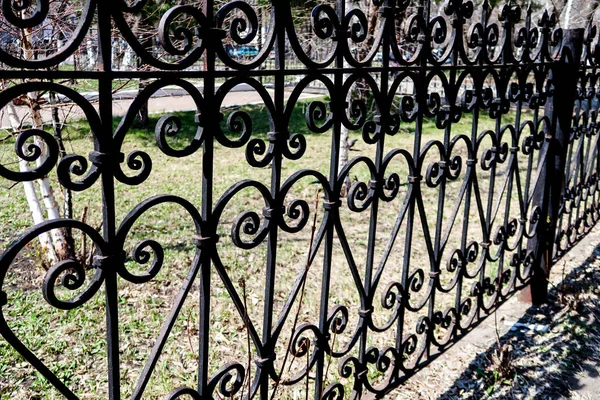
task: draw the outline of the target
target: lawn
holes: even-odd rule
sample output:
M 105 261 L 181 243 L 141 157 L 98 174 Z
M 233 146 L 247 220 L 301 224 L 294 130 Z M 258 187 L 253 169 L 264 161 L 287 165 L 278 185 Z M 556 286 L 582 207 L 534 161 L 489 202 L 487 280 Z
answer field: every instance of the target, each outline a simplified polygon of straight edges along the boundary
M 9 270 L 3 289 L 7 293 L 8 303 L 4 310 L 9 325 L 28 347 L 51 366 L 52 370 L 84 399 L 106 398 L 107 381 L 104 317 L 105 300 L 102 288 L 87 304 L 70 311 L 55 310 L 44 301 L 41 288 L 45 273 L 41 263 L 38 242 L 31 242 Z M 164 248 L 164 265 L 156 277 L 146 284 L 134 284 L 119 278 L 119 303 L 122 398 L 130 396 L 167 313 L 189 270 L 196 251 L 192 241 L 195 230 L 193 222 L 185 210 L 173 202 L 152 208 L 135 223 L 128 236 L 126 249 L 130 251 L 139 240 L 153 238 Z M 143 150 L 153 161 L 149 178 L 138 187 L 116 183 L 116 226 L 136 205 L 155 194 L 171 194 L 183 197 L 200 209 L 202 201 L 202 151 L 180 159 L 167 156 L 158 148 L 153 131 L 134 128 L 127 133 L 122 153 Z M 254 249 L 244 250 L 234 245 L 229 237 L 233 220 L 243 211 L 253 211 L 262 216 L 263 200 L 257 190 L 247 189 L 239 193 L 227 206 L 220 220 L 218 252 L 227 273 L 240 295 L 244 284 L 249 317 L 262 334 L 267 240 Z M 176 386 L 195 386 L 197 382 L 199 307 L 199 288 L 194 282 L 143 398 L 160 399 Z M 458 144 L 452 155 L 462 155 L 463 167 L 457 180 L 446 182 L 444 202 L 439 202 L 439 187 L 429 188 L 423 183 L 423 200 L 431 235 L 450 235 L 442 261 L 441 282 L 449 283 L 454 275 L 444 267 L 454 248 L 461 248 L 463 223 L 468 227 L 468 241 L 482 242 L 482 231 L 473 196 L 471 209 L 467 214 L 458 194 L 465 179 L 466 146 Z M 295 184 L 285 200 L 303 199 L 311 206 L 311 222 L 296 234 L 280 232 L 277 251 L 274 309 L 275 321 L 287 298 L 293 283 L 305 268 L 316 196 L 320 197 L 316 223 L 318 229 L 323 219 L 322 196 L 313 178 L 308 177 Z M 229 362 L 248 363 L 245 326 L 218 274 L 213 273 L 211 279 L 211 321 L 210 370 L 212 374 Z M 4 341 L 0 339 L 0 398 L 63 398 Z M 217 143 L 213 159 L 214 181 L 213 204 L 234 184 L 244 179 L 253 179 L 270 187 L 272 168 L 251 168 L 245 160 L 245 146 L 234 150 Z M 304 156 L 297 160 L 284 159 L 281 172 L 282 182 L 300 169 L 312 169 L 328 176 L 332 133 L 315 134 L 308 131 L 303 116 L 308 103 L 299 103 L 291 119 L 290 132 L 304 134 L 308 145 Z M 359 296 L 340 243 L 335 234 L 329 300 L 330 311 L 335 305 L 346 305 L 350 311 L 349 325 L 344 334 L 335 338 L 334 349 L 339 350 L 346 345 L 358 319 Z M 22 187 L 0 177 L 0 251 L 32 225 Z M 408 169 L 398 158 L 388 168 L 401 177 L 400 194 L 390 203 L 380 202 L 373 265 L 378 265 L 393 231 L 408 188 Z M 501 200 L 493 227 L 504 225 L 505 216 L 519 219 L 518 197 L 502 195 L 508 162 L 503 162 L 493 176 L 491 171 L 477 172 L 484 211 L 492 194 L 492 205 Z M 344 201 L 340 216 L 360 276 L 364 281 L 370 216 L 370 208 L 362 212 L 351 212 Z M 388 283 L 401 280 L 405 256 L 406 224 L 403 220 L 375 294 L 374 322 L 380 327 L 393 312 L 384 308 L 380 300 Z M 298 322 L 318 325 L 324 253 L 322 244 L 309 271 Z M 86 208 L 86 223 L 100 229 L 102 218 L 101 188 L 98 182 L 86 191 L 74 193 L 74 217 L 80 220 Z M 67 152 L 86 155 L 93 149 L 91 136 L 85 121 L 70 121 L 65 128 Z M 415 223 L 410 250 L 411 266 L 428 269 L 429 259 L 421 223 Z M 385 152 L 398 148 L 412 151 L 415 139 L 413 124 L 403 124 L 398 134 L 385 137 Z M 252 121 L 254 138 L 265 140 L 269 130 L 266 108 L 259 106 L 244 106 L 239 109 L 249 114 Z M 183 130 L 170 143 L 183 148 L 195 134 L 194 113 L 178 113 Z M 380 347 L 395 345 L 396 327 L 381 333 L 369 332 L 368 345 Z M 365 144 L 359 132 L 350 132 L 351 139 L 357 139 L 350 156 L 375 157 L 376 145 Z M 15 168 L 14 139 L 0 143 L 0 163 L 9 168 Z M 421 146 L 431 140 L 443 141 L 444 133 L 431 121 L 424 121 Z M 276 369 L 280 370 L 294 318 L 288 318 L 277 350 Z M 452 125 L 451 137 L 463 134 L 471 136 L 472 114 L 465 114 L 459 122 Z M 436 294 L 435 309 L 443 311 L 455 302 L 456 290 Z M 417 318 L 428 313 L 426 306 L 418 312 L 404 314 L 405 335 L 415 332 Z M 304 398 L 304 384 L 279 389 L 278 398 Z M 340 379 L 337 372 L 339 360 L 327 358 L 326 385 Z M 289 358 L 283 378 L 288 379 L 301 369 L 306 360 Z M 369 182 L 368 168 L 359 165 L 350 172 L 351 181 Z M 497 122 L 484 115 L 479 119 L 478 133 L 495 128 Z M 518 160 L 521 185 L 525 183 L 527 164 L 525 155 Z M 493 278 L 497 275 L 498 263 L 489 263 L 484 276 Z M 132 271 L 141 272 L 144 268 L 129 258 L 126 266 Z M 463 280 L 463 296 L 467 295 L 476 278 Z M 80 232 L 73 232 L 77 248 L 81 252 L 83 241 Z M 514 123 L 515 114 L 511 112 L 502 118 L 502 123 Z M 422 168 L 439 159 L 429 152 Z M 492 146 L 490 138 L 482 140 L 481 151 Z M 372 380 L 380 374 L 374 368 L 368 371 Z M 149 124 L 154 127 L 161 115 L 154 115 Z M 63 194 L 57 189 L 57 200 L 62 204 Z M 425 292 L 416 290 L 412 302 Z M 60 287 L 60 295 L 73 294 Z M 532 114 L 524 114 L 521 119 L 532 118 Z M 451 219 L 455 207 L 460 211 Z M 49 178 L 56 180 L 55 170 Z

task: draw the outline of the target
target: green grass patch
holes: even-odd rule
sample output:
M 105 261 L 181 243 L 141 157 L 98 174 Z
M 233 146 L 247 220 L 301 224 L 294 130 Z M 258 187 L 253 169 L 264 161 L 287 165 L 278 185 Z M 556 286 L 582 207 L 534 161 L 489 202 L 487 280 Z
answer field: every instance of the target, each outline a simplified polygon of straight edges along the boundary
M 9 303 L 5 310 L 10 327 L 77 393 L 95 398 L 106 398 L 106 365 L 103 290 L 83 306 L 68 312 L 52 309 L 44 300 L 40 291 L 45 272 L 41 266 L 38 242 L 31 242 L 10 269 L 3 289 L 7 292 Z M 122 366 L 123 397 L 130 396 L 168 311 L 192 265 L 196 251 L 192 238 L 195 233 L 193 221 L 182 207 L 169 203 L 151 209 L 135 222 L 124 246 L 129 253 L 140 240 L 154 239 L 163 246 L 165 262 L 157 277 L 147 284 L 136 285 L 119 278 L 120 347 Z M 427 216 L 416 215 L 411 251 L 405 250 L 406 220 L 402 225 L 375 296 L 375 319 L 380 326 L 391 313 L 378 301 L 387 283 L 400 280 L 404 257 L 411 257 L 411 268 L 423 268 L 427 273 L 430 264 L 424 232 L 426 226 L 434 239 L 437 218 L 441 218 L 442 231 L 451 233 L 442 263 L 442 281 L 449 282 L 454 274 L 444 268 L 452 249 L 460 247 L 463 223 L 468 226 L 468 241 L 482 241 L 481 227 L 473 196 L 468 220 L 464 220 L 464 203 L 458 198 L 465 175 L 466 146 L 458 146 L 453 154 L 463 157 L 463 169 L 458 180 L 445 184 L 445 202 L 438 202 L 440 188 L 423 188 L 422 199 Z M 171 194 L 183 197 L 200 210 L 202 203 L 202 177 L 205 160 L 201 149 L 181 159 L 166 156 L 157 146 L 154 129 L 162 115 L 152 115 L 147 130 L 135 125 L 127 132 L 121 151 L 127 156 L 134 151 L 143 151 L 153 160 L 148 180 L 134 187 L 115 182 L 115 213 L 117 226 L 136 205 L 154 195 Z M 267 251 L 266 242 L 251 250 L 243 250 L 233 245 L 229 237 L 233 221 L 242 212 L 253 211 L 262 216 L 265 201 L 255 189 L 241 191 L 226 207 L 218 226 L 218 251 L 226 273 L 240 294 L 239 281 L 246 282 L 249 317 L 261 332 Z M 149 386 L 146 398 L 162 398 L 176 386 L 194 386 L 197 379 L 199 292 L 196 280 L 176 322 Z M 212 294 L 210 372 L 214 373 L 228 362 L 246 363 L 248 350 L 244 346 L 246 335 L 242 318 L 234 307 L 229 294 L 213 267 L 211 286 Z M 233 185 L 243 179 L 253 179 L 269 187 L 275 171 L 270 168 L 251 168 L 247 162 L 247 146 L 230 148 L 215 142 L 213 169 L 213 205 Z M 278 244 L 274 303 L 275 317 L 280 312 L 298 275 L 303 271 L 310 242 L 310 224 L 297 234 L 280 233 Z M 282 182 L 300 169 L 312 169 L 329 176 L 332 138 L 331 132 L 316 134 L 308 132 L 305 115 L 309 102 L 299 102 L 289 121 L 289 132 L 305 135 L 308 149 L 299 160 L 283 159 L 281 173 Z M 43 378 L 25 367 L 24 360 L 4 341 L 0 339 L 0 397 L 28 398 L 43 393 L 54 396 Z M 32 224 L 22 185 L 0 180 L 0 248 L 4 249 Z M 336 233 L 332 253 L 330 307 L 343 303 L 352 311 L 348 332 L 353 330 L 358 320 L 356 312 L 359 300 L 352 276 Z M 390 164 L 390 169 L 401 177 L 400 195 L 390 203 L 381 202 L 378 220 L 378 234 L 374 241 L 376 266 L 389 241 L 408 186 L 408 167 L 399 159 Z M 370 211 L 356 213 L 349 211 L 345 202 L 339 214 L 359 271 L 363 279 L 366 262 Z M 101 230 L 103 217 L 102 188 L 98 181 L 86 191 L 74 193 L 73 217 L 80 220 L 86 209 L 86 223 Z M 324 256 L 322 246 L 310 270 L 300 321 L 317 324 Z M 252 122 L 252 138 L 265 141 L 271 129 L 267 107 L 247 104 L 239 108 L 224 109 L 221 129 L 231 141 L 240 135 L 227 127 L 228 116 L 235 111 L 245 112 Z M 64 130 L 67 153 L 86 155 L 93 150 L 93 140 L 86 121 L 69 121 Z M 181 123 L 181 129 L 167 141 L 174 148 L 185 148 L 197 134 L 198 126 L 193 112 L 174 113 Z M 306 200 L 313 214 L 318 186 L 311 177 L 296 182 L 285 201 L 286 205 L 296 199 Z M 414 151 L 415 123 L 403 124 L 398 134 L 385 137 L 385 152 L 398 148 Z M 350 132 L 350 139 L 358 139 L 349 156 L 376 157 L 376 145 L 365 144 L 359 131 Z M 13 140 L 0 143 L 0 162 L 8 168 L 18 169 Z M 444 140 L 444 132 L 436 128 L 434 121 L 428 120 L 422 125 L 421 148 L 430 140 Z M 468 114 L 451 128 L 450 137 L 462 134 L 471 135 L 471 118 Z M 368 338 L 374 346 L 394 345 L 394 329 L 384 334 Z M 291 327 L 288 322 L 277 349 L 276 369 L 279 369 Z M 370 176 L 367 168 L 358 165 L 350 174 L 351 181 L 369 182 Z M 490 175 L 488 171 L 479 177 L 483 204 L 487 204 Z M 64 197 L 54 170 L 50 175 L 58 203 L 63 205 Z M 442 309 L 453 304 L 454 293 L 436 297 L 436 307 Z M 132 272 L 141 273 L 149 266 L 135 263 L 130 252 L 125 266 Z M 496 121 L 482 116 L 477 131 L 495 128 Z M 407 331 L 414 332 L 418 315 L 409 313 L 406 318 Z M 517 197 L 510 197 L 511 218 L 519 216 Z M 439 161 L 439 155 L 431 151 L 425 158 L 422 175 L 430 162 Z M 82 250 L 84 240 L 80 232 L 73 232 L 77 252 Z M 337 380 L 337 361 L 333 359 L 328 383 Z M 503 225 L 505 206 L 499 208 L 494 226 Z M 279 388 L 282 398 L 293 398 L 295 389 Z M 452 227 L 450 217 L 458 201 L 460 209 Z M 346 344 L 347 337 L 339 337 L 335 345 L 337 351 Z M 290 375 L 299 370 L 305 360 L 297 360 L 291 369 Z M 317 213 L 317 229 L 323 220 L 324 212 L 321 205 Z M 491 191 L 494 203 L 499 197 L 498 184 Z M 137 174 L 123 163 L 124 174 L 131 176 Z M 519 161 L 522 182 L 527 164 Z M 379 379 L 380 373 L 370 370 L 369 377 Z M 514 114 L 508 114 L 502 121 L 514 121 Z M 73 294 L 60 288 L 63 297 Z M 115 118 L 113 128 L 121 121 Z M 482 149 L 492 144 L 483 142 Z M 414 293 L 416 302 L 421 293 Z M 498 174 L 497 182 L 505 178 Z

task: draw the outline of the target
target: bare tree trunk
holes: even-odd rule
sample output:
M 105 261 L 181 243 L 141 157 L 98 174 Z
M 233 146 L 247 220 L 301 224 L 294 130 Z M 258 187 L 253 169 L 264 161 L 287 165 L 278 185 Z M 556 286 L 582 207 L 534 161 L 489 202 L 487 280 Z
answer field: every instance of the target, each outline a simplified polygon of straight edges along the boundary
M 59 115 L 59 108 L 55 105 L 59 103 L 55 92 L 50 92 L 49 94 L 50 104 L 54 106 L 51 107 L 51 113 L 54 136 L 58 143 L 61 159 L 67 154 L 62 135 L 62 124 Z M 72 193 L 70 189 L 65 187 L 63 191 L 64 195 L 64 199 L 63 214 L 65 218 L 72 218 L 73 214 Z
M 145 102 L 140 108 L 137 115 L 138 117 L 138 121 L 141 127 L 144 128 L 148 127 L 149 119 L 148 102 Z M 145 88 L 148 84 L 148 80 L 144 79 L 140 79 L 138 89 L 138 93 L 141 93 Z
M 26 198 L 34 223 L 37 224 L 44 222 L 45 218 L 35 188 L 33 181 L 24 181 L 23 185 Z M 54 248 L 51 236 L 47 231 L 38 236 L 42 250 L 46 253 L 48 260 L 52 263 L 57 261 L 57 255 Z M 17 114 L 13 103 L 9 102 L 7 105 L 7 114 L 11 124 L 14 133 L 19 133 L 21 130 L 21 124 Z M 29 172 L 31 170 L 27 161 L 21 159 L 19 162 L 19 167 L 21 172 Z
M 562 8 L 557 10 L 560 14 L 561 28 L 568 29 L 587 28 L 588 25 L 599 5 L 598 0 L 567 0 Z
M 50 220 L 60 218 L 59 207 L 55 198 L 53 189 L 47 175 L 37 180 L 40 189 L 40 193 L 47 213 L 47 219 Z M 54 229 L 50 231 L 55 251 L 59 259 L 63 259 L 67 258 L 68 251 L 68 247 L 64 231 L 60 229 Z M 41 116 L 39 102 L 37 93 L 29 93 L 27 94 L 33 124 L 33 128 L 43 130 L 43 122 Z M 36 137 L 35 140 L 36 145 L 42 149 L 42 155 L 36 161 L 37 167 L 41 166 L 47 157 L 45 146 L 44 142 Z
M 62 125 L 59 114 L 58 100 L 55 92 L 50 92 L 49 95 L 50 104 L 52 104 L 51 113 L 54 137 L 57 141 L 60 153 L 60 159 L 66 156 L 67 152 L 64 143 L 62 133 Z M 63 187 L 63 216 L 66 218 L 73 218 L 73 211 L 72 190 L 66 187 Z M 66 247 L 65 251 L 62 255 L 63 258 L 74 258 L 75 248 L 74 240 L 72 234 L 72 230 L 69 228 L 64 228 L 64 238 L 66 242 Z
M 138 15 L 135 20 L 133 31 L 140 39 L 142 45 L 149 53 L 152 49 L 152 45 L 153 39 L 150 33 L 153 31 L 153 27 L 143 15 Z M 148 127 L 149 119 L 148 102 L 145 102 L 140 108 L 137 115 L 138 124 L 143 128 Z M 140 78 L 138 88 L 138 93 L 142 92 L 145 88 L 150 83 L 148 79 Z M 141 59 L 138 55 L 136 58 L 136 67 L 138 71 L 143 70 L 143 64 Z
M 37 180 L 40 189 L 40 193 L 46 210 L 48 220 L 60 218 L 60 214 L 58 205 L 54 196 L 53 190 L 47 175 Z M 53 257 L 54 261 L 68 258 L 69 252 L 64 230 L 60 229 L 54 229 L 50 231 L 54 253 Z M 43 121 L 41 116 L 39 100 L 37 92 L 29 92 L 26 97 L 30 109 L 32 124 L 33 128 L 43 130 Z M 31 44 L 32 34 L 32 30 L 28 28 L 23 30 L 22 34 L 24 55 L 27 60 L 33 60 L 34 56 Z M 42 165 L 47 156 L 44 142 L 38 138 L 34 137 L 35 144 L 41 149 L 42 155 L 35 161 L 38 167 Z

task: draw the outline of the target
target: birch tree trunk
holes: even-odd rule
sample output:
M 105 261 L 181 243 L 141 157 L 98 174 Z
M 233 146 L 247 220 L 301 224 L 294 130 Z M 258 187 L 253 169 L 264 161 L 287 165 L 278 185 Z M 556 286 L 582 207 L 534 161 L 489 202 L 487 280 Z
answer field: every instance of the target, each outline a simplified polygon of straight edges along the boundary
M 550 2 L 556 9 L 560 16 L 560 26 L 564 29 L 588 28 L 587 27 L 594 14 L 598 8 L 599 4 L 599 0 L 569 0 L 557 5 L 555 1 Z
M 48 220 L 60 218 L 60 213 L 48 175 L 37 180 L 39 187 L 41 198 L 45 208 Z M 69 258 L 69 250 L 64 229 L 55 229 L 50 231 L 52 251 L 48 251 L 49 257 L 49 261 L 53 262 L 67 258 Z M 43 122 L 40 109 L 39 96 L 38 92 L 29 92 L 26 97 L 30 112 L 32 127 L 35 129 L 43 130 Z M 22 30 L 22 43 L 25 59 L 30 60 L 34 60 L 34 52 L 32 46 L 32 33 L 31 29 L 27 28 Z M 38 167 L 43 164 L 48 155 L 47 155 L 44 142 L 35 136 L 34 142 L 41 150 L 43 154 L 35 161 Z M 39 207 L 39 200 L 35 191 L 27 188 L 25 193 L 28 198 L 28 203 L 32 203 L 37 202 Z M 12 103 L 12 113 L 16 118 L 16 113 Z M 21 168 L 30 167 L 26 161 Z M 33 217 L 34 212 L 32 206 L 30 205 Z M 35 196 L 35 200 L 31 198 L 28 196 Z M 17 126 L 21 131 L 21 124 Z M 34 221 L 37 225 L 35 219 L 39 217 L 34 217 Z
M 23 181 L 24 193 L 35 225 L 36 224 L 40 224 L 45 220 L 43 211 L 37 195 L 33 181 Z M 57 262 L 57 255 L 54 248 L 51 236 L 47 231 L 38 236 L 43 252 L 47 255 L 48 260 L 52 263 Z M 9 102 L 7 105 L 7 113 L 13 132 L 16 134 L 21 131 L 21 123 L 18 117 L 13 103 Z M 21 172 L 29 172 L 31 170 L 27 161 L 21 159 L 19 162 L 19 168 Z
M 52 106 L 51 109 L 51 114 L 54 136 L 58 143 L 61 160 L 67 154 L 62 134 L 62 125 L 59 113 L 58 98 L 55 92 L 49 92 L 49 101 Z M 63 208 L 63 216 L 66 218 L 72 218 L 73 215 L 72 210 L 73 205 L 72 200 L 72 193 L 71 189 L 64 187 L 63 192 L 64 201 Z

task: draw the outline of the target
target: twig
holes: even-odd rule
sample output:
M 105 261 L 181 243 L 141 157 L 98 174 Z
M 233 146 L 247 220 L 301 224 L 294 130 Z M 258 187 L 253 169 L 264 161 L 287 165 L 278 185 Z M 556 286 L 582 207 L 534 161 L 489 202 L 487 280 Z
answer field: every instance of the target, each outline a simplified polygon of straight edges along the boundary
M 497 340 L 498 351 L 500 352 L 501 350 L 499 331 L 497 317 L 497 308 L 494 312 L 494 316 L 495 332 Z
M 190 349 L 191 354 L 193 355 L 197 363 L 198 361 L 199 363 L 199 359 L 193 347 L 192 341 L 191 340 L 191 336 L 189 326 L 190 328 L 190 322 L 192 313 L 192 309 L 190 309 L 186 321 L 186 327 L 188 342 Z
M 21 182 L 17 181 L 15 182 L 5 188 L 8 190 L 10 190 L 16 186 Z
M 309 385 L 309 381 L 310 353 L 310 342 L 307 337 L 304 341 L 304 342 L 306 346 L 306 355 L 307 353 L 306 360 L 306 371 L 305 396 L 305 400 L 308 400 Z
M 291 331 L 290 340 L 287 347 L 280 371 L 271 395 L 271 400 L 275 399 L 275 395 L 280 383 L 292 344 L 292 338 L 298 322 L 304 295 L 307 275 L 309 271 L 311 264 L 310 258 L 313 245 L 316 226 L 316 220 L 319 201 L 320 189 L 318 189 L 315 198 L 315 212 L 311 229 L 311 234 L 303 278 L 298 303 L 298 307 L 294 319 Z M 311 354 L 306 354 L 309 359 Z M 307 369 L 307 376 L 309 371 Z
M 498 352 L 501 352 L 500 338 L 499 333 L 497 317 L 498 303 L 498 296 L 497 296 L 495 301 L 494 318 L 495 330 L 497 341 Z M 501 275 L 499 272 L 497 288 L 499 296 L 501 293 L 501 288 L 502 288 L 501 284 L 502 280 Z
M 251 395 L 251 382 L 250 378 L 251 356 L 251 347 L 249 325 L 249 321 L 247 303 L 247 297 L 245 279 L 241 278 L 239 282 L 242 289 L 244 308 L 244 325 L 246 329 L 247 343 L 247 348 L 248 358 L 246 378 L 247 382 L 248 390 L 247 398 L 250 399 Z
M 92 246 L 90 250 L 90 254 L 89 254 L 87 263 L 90 264 L 92 263 L 92 259 L 94 254 L 96 251 L 96 245 L 93 241 L 92 244 Z M 103 224 L 102 220 L 96 229 L 96 231 L 100 231 L 103 225 Z
M 330 345 L 329 358 L 327 365 L 324 376 L 325 381 L 323 386 L 326 387 L 327 379 L 328 374 L 330 366 L 331 365 L 333 356 L 332 355 L 337 335 L 337 329 L 334 333 L 331 346 Z
M 4 142 L 14 137 L 15 135 L 11 133 L 4 137 L 0 139 L 0 143 Z
M 560 286 L 560 290 L 558 291 L 559 295 L 559 301 L 562 305 L 563 304 L 565 295 L 564 291 L 565 287 L 565 275 L 566 261 L 563 261 L 562 272 L 562 276 Z
M 87 238 L 86 234 L 82 231 L 82 244 L 81 259 L 85 262 L 87 259 Z M 83 213 L 81 218 L 81 222 L 85 224 L 86 223 L 88 208 L 86 205 L 83 210 Z
M 301 345 L 293 355 L 293 357 L 288 367 L 287 372 L 289 374 L 294 363 L 294 362 L 298 356 L 298 355 L 304 348 L 304 341 L 302 341 Z M 288 380 L 284 380 L 284 383 L 288 382 Z M 308 371 L 307 372 L 308 374 Z
M 113 89 L 112 93 L 114 94 L 126 87 L 132 80 L 133 79 L 128 79 L 122 84 L 114 89 Z
M 94 242 L 92 242 L 92 246 L 91 246 L 89 254 L 87 257 L 86 265 L 91 265 L 93 261 L 93 257 L 95 252 L 96 252 L 96 246 Z

